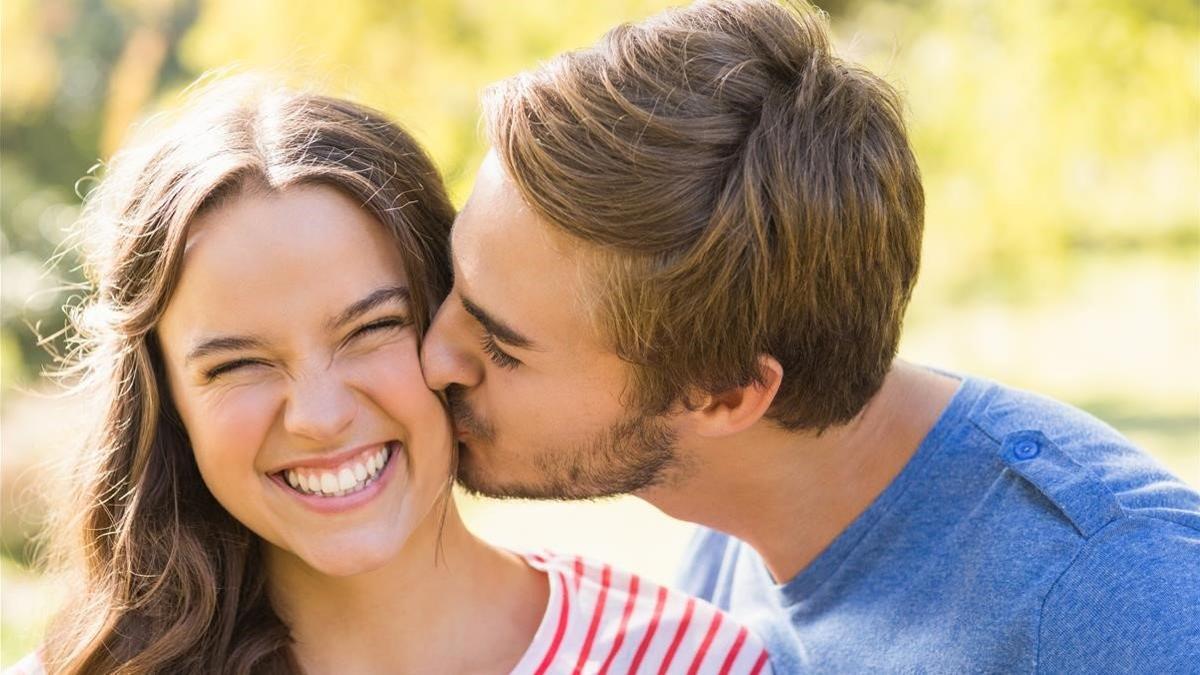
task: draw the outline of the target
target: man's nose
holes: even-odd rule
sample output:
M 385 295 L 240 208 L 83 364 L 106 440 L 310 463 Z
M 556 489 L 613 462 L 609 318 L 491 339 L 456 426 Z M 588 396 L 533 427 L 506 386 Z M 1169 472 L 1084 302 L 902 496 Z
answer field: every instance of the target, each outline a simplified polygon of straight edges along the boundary
M 333 372 L 325 371 L 293 382 L 284 415 L 284 427 L 290 433 L 321 443 L 335 443 L 341 439 L 356 417 L 358 402 L 352 389 Z
M 454 302 L 452 298 L 446 300 L 439 309 L 422 342 L 422 366 L 427 385 L 431 389 L 441 391 L 454 384 L 470 387 L 476 386 L 482 379 L 482 365 L 478 358 L 471 350 L 473 343 L 464 320 L 471 319 Z

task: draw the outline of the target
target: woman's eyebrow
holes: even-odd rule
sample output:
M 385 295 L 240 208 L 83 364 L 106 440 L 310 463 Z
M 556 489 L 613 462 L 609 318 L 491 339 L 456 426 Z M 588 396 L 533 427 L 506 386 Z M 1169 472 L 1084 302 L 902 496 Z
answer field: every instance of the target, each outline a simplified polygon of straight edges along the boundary
M 411 299 L 411 292 L 407 286 L 384 286 L 373 291 L 363 298 L 353 303 L 337 316 L 328 322 L 328 329 L 334 330 L 350 322 L 377 307 L 388 302 L 408 303 Z
M 257 349 L 265 347 L 265 342 L 258 338 L 246 336 L 219 336 L 203 340 L 189 351 L 184 360 L 185 366 L 193 361 L 215 353 L 230 351 L 236 351 Z
M 407 303 L 411 297 L 409 289 L 403 286 L 386 286 L 377 289 L 348 307 L 336 317 L 329 321 L 328 325 L 331 330 L 342 326 L 383 304 L 391 302 Z M 185 366 L 193 361 L 220 352 L 260 349 L 265 348 L 266 342 L 260 338 L 249 336 L 215 336 L 203 340 L 189 351 L 184 360 Z

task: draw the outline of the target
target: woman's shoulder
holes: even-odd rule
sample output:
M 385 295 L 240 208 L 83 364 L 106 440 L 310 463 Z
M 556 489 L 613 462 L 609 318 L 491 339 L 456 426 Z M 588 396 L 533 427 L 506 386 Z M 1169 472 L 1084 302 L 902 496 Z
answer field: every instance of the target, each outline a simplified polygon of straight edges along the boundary
M 654 666 L 652 672 L 755 674 L 764 675 L 771 672 L 766 650 L 758 637 L 711 604 L 610 565 L 578 556 L 540 552 L 523 555 L 529 565 L 546 573 L 550 581 L 550 597 L 545 616 L 526 655 L 513 672 L 520 675 L 566 672 L 627 673 Z
M 3 675 L 46 675 L 39 655 L 35 652 L 28 655 L 18 662 L 3 671 Z

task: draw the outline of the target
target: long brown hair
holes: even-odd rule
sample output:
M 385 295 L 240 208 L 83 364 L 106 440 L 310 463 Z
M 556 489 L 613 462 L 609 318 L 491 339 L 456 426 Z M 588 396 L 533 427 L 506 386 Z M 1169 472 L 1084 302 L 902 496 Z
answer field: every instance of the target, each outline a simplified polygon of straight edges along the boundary
M 759 355 L 772 355 L 785 373 L 768 418 L 788 429 L 821 429 L 851 420 L 877 391 L 895 356 L 903 316 L 918 271 L 924 202 L 919 171 L 906 134 L 900 97 L 884 80 L 835 56 L 824 16 L 804 1 L 716 0 L 669 11 L 641 23 L 617 26 L 592 48 L 564 54 L 537 69 L 499 82 L 484 95 L 485 120 L 495 150 L 523 197 L 543 219 L 593 250 L 597 270 L 594 317 L 619 354 L 633 364 L 638 404 L 653 415 L 696 392 L 717 393 L 760 380 Z
M 187 437 L 170 400 L 154 330 L 177 282 L 189 222 L 202 212 L 248 188 L 278 190 L 297 184 L 320 183 L 335 187 L 360 202 L 394 238 L 411 284 L 414 319 L 421 332 L 450 286 L 448 234 L 455 213 L 434 165 L 411 137 L 376 111 L 342 100 L 282 89 L 257 77 L 240 76 L 204 87 L 174 119 L 153 122 L 144 141 L 133 143 L 115 157 L 99 186 L 87 197 L 80 230 L 92 295 L 71 312 L 79 346 L 72 365 L 101 415 L 86 446 L 75 456 L 75 491 L 55 532 L 63 536 L 56 560 L 78 574 L 78 584 L 48 630 L 41 656 L 51 673 L 273 673 L 299 670 L 289 650 L 289 630 L 271 606 L 261 563 L 260 540 L 220 507 L 201 479 Z

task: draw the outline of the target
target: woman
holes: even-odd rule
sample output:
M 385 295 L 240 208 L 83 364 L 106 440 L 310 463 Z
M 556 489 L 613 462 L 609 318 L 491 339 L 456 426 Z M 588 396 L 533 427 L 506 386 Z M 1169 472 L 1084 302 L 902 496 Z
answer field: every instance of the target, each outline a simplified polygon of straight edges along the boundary
M 761 642 L 710 606 L 601 565 L 551 554 L 521 556 L 490 546 L 466 531 L 452 500 L 453 434 L 440 400 L 424 386 L 418 359 L 419 337 L 449 286 L 448 233 L 454 214 L 435 168 L 412 139 L 377 113 L 348 102 L 235 80 L 202 93 L 176 122 L 118 155 L 99 189 L 88 198 L 84 226 L 95 295 L 74 315 L 83 344 L 79 366 L 104 409 L 94 437 L 78 458 L 79 498 L 61 531 L 73 535 L 67 559 L 82 579 L 49 629 L 42 651 L 22 668 L 74 673 L 410 672 L 414 673 L 753 672 L 769 670 Z

